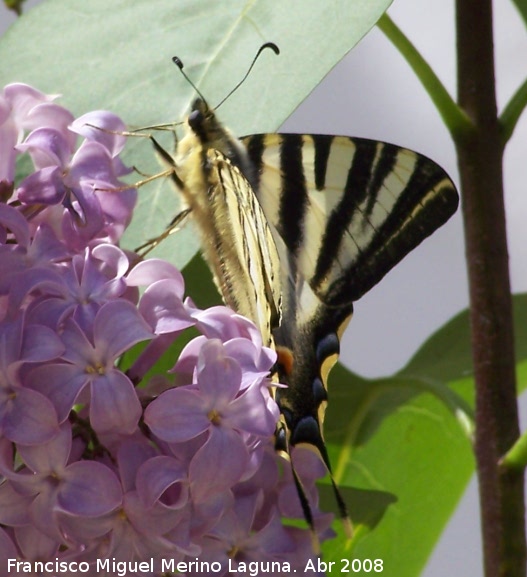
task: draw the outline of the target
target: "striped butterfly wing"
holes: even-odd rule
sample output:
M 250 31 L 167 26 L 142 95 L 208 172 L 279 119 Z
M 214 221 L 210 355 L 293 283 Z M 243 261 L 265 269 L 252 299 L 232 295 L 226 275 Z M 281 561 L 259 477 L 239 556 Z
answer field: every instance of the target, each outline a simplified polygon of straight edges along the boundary
M 306 443 L 317 447 L 329 469 L 329 463 L 323 439 L 322 426 L 327 399 L 327 376 L 339 355 L 339 341 L 353 311 L 353 303 L 372 287 L 409 252 L 449 219 L 457 209 L 458 196 L 452 181 L 436 163 L 416 153 L 393 145 L 364 139 L 316 135 L 266 134 L 243 138 L 254 172 L 254 187 L 281 252 L 283 296 L 283 320 L 274 337 L 282 361 L 280 378 L 290 386 L 279 391 L 279 402 L 290 432 L 290 444 Z
M 265 346 L 273 346 L 272 329 L 279 325 L 281 310 L 281 274 L 279 257 L 270 228 L 250 185 L 239 169 L 235 166 L 218 150 L 209 148 L 203 174 L 207 183 L 207 213 L 195 215 L 198 220 L 203 219 L 199 226 L 205 233 L 202 240 L 203 254 L 213 273 L 215 282 L 226 304 L 240 314 L 252 320 L 261 332 Z
M 457 209 L 458 195 L 450 178 L 436 163 L 417 153 L 394 145 L 366 139 L 322 135 L 266 134 L 252 136 L 241 139 L 247 148 L 255 176 L 254 187 L 266 217 L 285 244 L 299 273 L 309 284 L 321 301 L 333 306 L 356 301 L 371 288 L 408 253 L 449 219 Z

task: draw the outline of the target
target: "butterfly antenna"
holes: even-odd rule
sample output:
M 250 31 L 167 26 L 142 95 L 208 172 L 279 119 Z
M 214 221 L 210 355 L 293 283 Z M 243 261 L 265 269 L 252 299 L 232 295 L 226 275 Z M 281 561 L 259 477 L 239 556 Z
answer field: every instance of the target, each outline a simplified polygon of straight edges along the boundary
M 216 111 L 237 89 L 242 85 L 249 75 L 260 55 L 263 51 L 269 48 L 277 55 L 279 55 L 280 51 L 277 45 L 271 42 L 267 42 L 262 45 L 258 50 L 254 58 L 247 71 L 241 80 L 236 85 L 220 102 L 215 108 Z
M 179 57 L 175 56 L 173 58 L 172 56 L 172 61 L 177 65 L 181 72 L 181 73 L 186 80 L 199 96 L 205 103 L 207 102 L 205 98 L 201 92 L 185 72 L 184 69 L 184 65 L 182 61 Z

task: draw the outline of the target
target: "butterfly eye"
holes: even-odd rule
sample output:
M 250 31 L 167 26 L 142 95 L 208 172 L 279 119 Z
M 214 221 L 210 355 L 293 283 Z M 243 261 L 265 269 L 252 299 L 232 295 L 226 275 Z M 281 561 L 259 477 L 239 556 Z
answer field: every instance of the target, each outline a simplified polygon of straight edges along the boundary
M 203 125 L 203 121 L 205 120 L 205 116 L 201 110 L 193 110 L 188 116 L 188 122 L 190 126 L 193 130 L 195 130 L 201 126 Z
M 203 124 L 205 120 L 204 114 L 199 110 L 193 110 L 188 117 L 188 123 L 194 132 L 200 133 L 203 129 Z

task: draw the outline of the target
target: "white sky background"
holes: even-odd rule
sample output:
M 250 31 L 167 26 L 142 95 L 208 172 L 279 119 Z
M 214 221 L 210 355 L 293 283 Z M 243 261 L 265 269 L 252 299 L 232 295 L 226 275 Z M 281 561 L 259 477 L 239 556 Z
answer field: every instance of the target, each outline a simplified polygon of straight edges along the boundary
M 284 131 L 353 135 L 388 141 L 414 149 L 434 159 L 458 182 L 455 150 L 448 133 L 425 92 L 401 56 L 379 30 L 374 29 L 326 78 L 283 126 Z M 343 359 L 353 370 L 365 376 L 388 375 L 402 367 L 426 338 L 468 304 L 461 216 L 459 212 L 451 221 L 413 253 L 356 305 L 354 318 L 343 341 Z M 389 13 L 425 57 L 451 93 L 455 93 L 455 53 L 454 0 L 396 0 Z M 512 287 L 514 292 L 527 292 L 527 171 L 525 155 L 527 150 L 527 114 L 523 115 L 507 148 L 505 159 L 505 180 Z M 482 576 L 476 486 L 474 480 L 433 555 L 422 577 L 466 576 Z M 502 108 L 527 75 L 527 30 L 509 0 L 495 0 L 495 37 L 499 108 Z M 16 19 L 1 4 L 0 9 L 0 34 Z M 527 418 L 527 398 L 523 397 L 523 429 Z M 306 58 L 310 58 L 313 48 L 306 42 Z M 27 10 L 40 1 L 29 0 Z

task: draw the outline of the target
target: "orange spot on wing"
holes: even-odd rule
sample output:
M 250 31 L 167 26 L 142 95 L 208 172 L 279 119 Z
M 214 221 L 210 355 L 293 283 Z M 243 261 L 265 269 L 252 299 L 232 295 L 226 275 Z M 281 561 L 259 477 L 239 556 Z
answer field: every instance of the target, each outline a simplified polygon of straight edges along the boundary
M 277 361 L 286 376 L 290 375 L 293 369 L 294 359 L 292 351 L 286 347 L 282 347 L 278 346 L 276 350 L 277 350 L 277 357 L 278 355 Z

